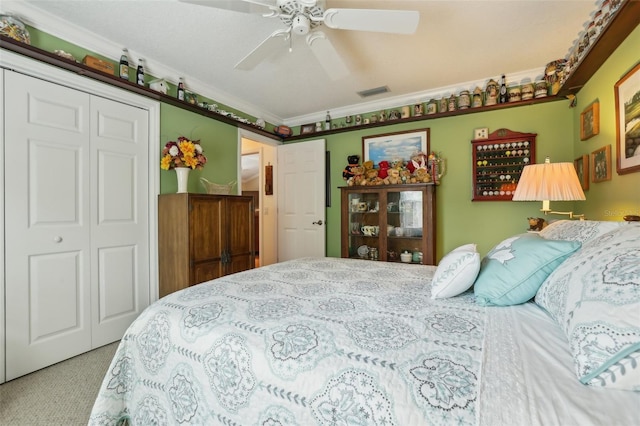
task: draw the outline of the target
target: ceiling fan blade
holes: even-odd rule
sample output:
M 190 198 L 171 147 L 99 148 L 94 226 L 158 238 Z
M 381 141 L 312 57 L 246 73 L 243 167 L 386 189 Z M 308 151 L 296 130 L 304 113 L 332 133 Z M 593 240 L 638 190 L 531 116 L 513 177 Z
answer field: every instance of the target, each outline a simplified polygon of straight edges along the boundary
M 269 13 L 274 10 L 277 10 L 276 0 L 178 0 L 182 2 L 222 9 L 230 10 L 245 13 L 261 13 L 259 14 Z
M 411 34 L 416 31 L 419 20 L 419 11 L 391 10 L 357 9 L 327 9 L 324 13 L 324 22 L 329 28 L 351 30 L 405 34 Z
M 329 39 L 328 39 L 322 31 L 313 31 L 307 37 L 307 43 L 331 80 L 337 80 L 346 76 L 349 74 L 349 70 L 341 57 Z
M 266 58 L 272 55 L 283 47 L 289 35 L 290 29 L 281 29 L 274 32 L 266 39 L 262 42 L 251 52 L 247 55 L 235 65 L 235 69 L 246 70 L 250 70 L 252 69 Z

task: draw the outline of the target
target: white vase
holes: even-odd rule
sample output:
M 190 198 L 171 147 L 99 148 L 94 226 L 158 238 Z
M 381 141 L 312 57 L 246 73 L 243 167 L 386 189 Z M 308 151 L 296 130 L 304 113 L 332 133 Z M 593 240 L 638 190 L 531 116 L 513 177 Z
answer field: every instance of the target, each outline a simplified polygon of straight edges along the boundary
M 174 169 L 176 173 L 177 181 L 178 186 L 177 193 L 185 193 L 187 192 L 189 172 L 192 170 L 187 167 L 178 167 Z

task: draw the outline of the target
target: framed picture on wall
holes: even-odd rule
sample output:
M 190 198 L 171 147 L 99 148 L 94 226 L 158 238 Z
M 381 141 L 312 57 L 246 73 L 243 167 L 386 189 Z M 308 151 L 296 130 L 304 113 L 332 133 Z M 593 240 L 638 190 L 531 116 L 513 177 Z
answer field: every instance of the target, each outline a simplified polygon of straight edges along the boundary
M 426 154 L 430 153 L 430 140 L 429 142 L 430 128 L 410 131 L 397 132 L 371 136 L 366 136 L 362 138 L 363 152 L 363 161 L 372 160 L 375 166 L 381 161 L 385 160 L 391 162 L 397 159 L 406 162 L 410 161 L 413 153 L 420 151 Z
M 590 166 L 592 177 L 592 182 L 596 183 L 612 179 L 611 178 L 611 145 L 607 145 L 597 150 L 596 150 L 591 153 L 591 166 Z
M 316 127 L 315 123 L 309 123 L 311 124 L 307 124 L 301 125 L 300 132 L 301 135 L 314 133 L 316 128 Z
M 585 154 L 578 158 L 574 160 L 574 165 L 583 191 L 589 190 L 589 156 Z
M 616 126 L 617 148 L 617 174 L 623 174 L 635 172 L 640 172 L 640 62 L 619 80 L 614 86 L 615 98 Z
M 580 122 L 580 128 L 581 140 L 586 140 L 598 134 L 599 134 L 599 101 L 594 101 L 581 113 Z

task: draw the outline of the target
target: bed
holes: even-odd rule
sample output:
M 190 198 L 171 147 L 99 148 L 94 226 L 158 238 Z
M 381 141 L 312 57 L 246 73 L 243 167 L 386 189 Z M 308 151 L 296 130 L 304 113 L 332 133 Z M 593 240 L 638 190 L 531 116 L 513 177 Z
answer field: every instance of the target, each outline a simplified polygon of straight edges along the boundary
M 638 379 L 640 346 L 640 224 L 585 221 L 558 221 L 534 236 L 527 233 L 500 243 L 481 260 L 471 245 L 445 255 L 438 267 L 337 258 L 305 258 L 275 264 L 227 276 L 173 293 L 150 305 L 130 327 L 122 339 L 103 382 L 89 420 L 90 425 L 198 424 L 203 425 L 628 425 L 640 424 L 640 383 Z M 534 262 L 528 257 L 542 255 L 533 244 L 568 246 L 560 262 L 543 261 L 546 269 L 533 293 L 519 284 L 515 291 L 524 301 L 504 300 L 505 294 L 514 299 L 514 288 L 497 292 L 483 285 L 507 274 L 488 264 L 493 258 L 505 264 L 520 261 L 518 272 Z M 597 351 L 599 339 L 590 334 L 587 354 L 598 352 L 598 362 L 586 361 L 574 334 L 582 325 L 571 322 L 584 317 L 625 334 L 604 343 L 609 361 Z M 597 312 L 622 312 L 622 322 L 581 311 L 598 292 Z M 601 309 L 608 300 L 614 310 Z M 611 291 L 595 288 L 616 287 Z

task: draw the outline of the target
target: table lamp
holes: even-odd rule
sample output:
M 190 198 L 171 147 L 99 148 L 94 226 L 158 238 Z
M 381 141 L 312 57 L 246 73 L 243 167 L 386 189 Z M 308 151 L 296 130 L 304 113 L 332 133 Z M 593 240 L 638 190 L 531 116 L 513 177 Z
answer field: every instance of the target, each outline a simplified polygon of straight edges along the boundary
M 584 215 L 571 212 L 566 212 L 552 211 L 550 208 L 550 201 L 567 201 L 584 200 L 586 199 L 575 169 L 573 163 L 566 162 L 562 163 L 551 163 L 548 156 L 544 163 L 527 165 L 523 169 L 515 191 L 512 200 L 517 201 L 542 201 L 543 205 L 541 210 L 545 215 L 550 214 L 568 215 L 571 218 L 577 218 L 584 219 Z

